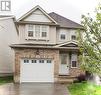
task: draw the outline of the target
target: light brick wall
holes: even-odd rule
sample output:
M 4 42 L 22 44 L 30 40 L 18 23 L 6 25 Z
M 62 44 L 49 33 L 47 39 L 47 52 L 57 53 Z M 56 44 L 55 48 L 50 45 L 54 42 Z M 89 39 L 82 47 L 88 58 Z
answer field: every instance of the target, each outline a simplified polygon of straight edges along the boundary
M 58 81 L 59 69 L 59 63 L 60 65 L 59 58 L 59 50 L 55 50 L 51 49 L 53 50 L 49 49 L 33 49 L 21 48 L 23 49 L 19 48 L 14 49 L 15 51 L 15 65 L 14 80 L 17 84 L 18 83 L 20 82 L 20 67 L 21 59 L 27 58 L 31 59 L 32 58 L 49 58 L 53 60 L 54 68 L 54 81 L 57 82 Z M 83 73 L 84 75 L 84 71 L 82 71 L 79 67 L 78 65 L 78 68 L 71 68 L 70 64 L 69 66 L 70 66 L 69 70 L 71 70 L 69 72 L 70 76 L 76 76 L 74 77 L 78 76 L 78 75 Z M 37 54 L 37 51 L 39 51 L 39 54 Z
M 21 49 L 18 48 L 13 50 L 15 50 L 15 65 L 14 80 L 17 84 L 18 83 L 20 82 L 20 65 L 21 61 L 20 63 L 21 59 L 26 58 L 30 58 L 28 59 L 35 58 L 49 58 L 53 59 L 54 67 L 54 81 L 57 81 L 57 78 L 59 74 L 58 75 L 59 69 L 59 50 L 44 49 L 23 49 L 19 48 Z M 37 51 L 39 51 L 39 55 L 36 54 Z
M 78 67 L 79 68 L 70 68 L 70 72 L 69 70 L 71 76 L 75 76 L 76 77 L 81 74 L 85 74 L 85 72 Z

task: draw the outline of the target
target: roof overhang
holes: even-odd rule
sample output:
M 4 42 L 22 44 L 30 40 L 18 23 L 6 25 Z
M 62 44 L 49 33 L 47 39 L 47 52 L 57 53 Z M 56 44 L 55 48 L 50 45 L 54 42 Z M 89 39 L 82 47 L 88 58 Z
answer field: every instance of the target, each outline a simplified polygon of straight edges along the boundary
M 29 45 L 16 44 L 13 44 L 9 46 L 14 49 L 19 48 L 21 49 L 24 48 L 37 49 L 51 49 L 64 50 L 79 50 L 79 47 L 60 47 L 48 46 L 41 46 Z
M 53 23 L 49 22 L 51 23 L 47 22 L 41 22 L 29 21 L 18 21 L 20 22 L 16 22 L 14 23 L 21 24 L 30 24 L 41 25 L 45 25 L 56 26 L 60 26 L 57 24 Z
M 61 28 L 70 29 L 82 30 L 85 30 L 84 27 L 77 27 L 65 26 L 60 26 L 62 25 L 58 26 Z

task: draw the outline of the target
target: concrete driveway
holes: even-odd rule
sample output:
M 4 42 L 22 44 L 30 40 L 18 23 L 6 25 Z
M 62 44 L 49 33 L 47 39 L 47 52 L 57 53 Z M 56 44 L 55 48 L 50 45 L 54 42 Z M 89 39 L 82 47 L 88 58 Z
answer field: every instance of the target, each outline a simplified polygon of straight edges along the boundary
M 2 85 L 0 87 L 0 95 L 69 95 L 67 91 L 68 91 L 66 85 L 58 84 L 44 83 L 25 83 L 18 85 L 20 84 L 16 84 L 11 83 L 4 85 Z

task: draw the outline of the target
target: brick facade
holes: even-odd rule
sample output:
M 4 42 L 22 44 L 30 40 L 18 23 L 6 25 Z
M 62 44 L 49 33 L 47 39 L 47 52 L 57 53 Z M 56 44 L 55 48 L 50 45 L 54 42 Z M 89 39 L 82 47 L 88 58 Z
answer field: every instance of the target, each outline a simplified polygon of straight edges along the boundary
M 57 78 L 59 70 L 59 64 L 58 66 L 59 62 L 59 50 L 44 49 L 23 49 L 17 48 L 19 49 L 15 49 L 15 68 L 14 77 L 14 81 L 18 83 L 20 82 L 20 63 L 21 59 L 26 58 L 30 58 L 28 59 L 35 58 L 49 58 L 53 59 L 54 63 L 53 61 L 54 65 L 54 80 L 57 81 Z
M 71 76 L 75 76 L 75 77 L 81 74 L 85 74 L 85 72 L 79 68 L 70 68 L 70 71 L 69 72 Z
M 50 50 L 52 49 L 34 49 L 20 48 L 16 48 L 14 49 L 15 53 L 15 67 L 14 78 L 14 82 L 19 83 L 20 83 L 20 67 L 21 59 L 28 58 L 30 59 L 35 58 L 51 58 L 53 60 L 54 66 L 54 81 L 57 82 L 58 81 L 59 69 L 59 63 L 60 65 L 59 58 L 59 50 L 54 50 L 56 49 L 52 50 L 54 49 Z M 75 68 L 71 69 L 70 67 L 70 71 L 69 71 L 71 76 L 74 75 L 72 76 L 76 76 L 81 73 L 81 70 L 78 68 L 77 68 L 73 69 Z

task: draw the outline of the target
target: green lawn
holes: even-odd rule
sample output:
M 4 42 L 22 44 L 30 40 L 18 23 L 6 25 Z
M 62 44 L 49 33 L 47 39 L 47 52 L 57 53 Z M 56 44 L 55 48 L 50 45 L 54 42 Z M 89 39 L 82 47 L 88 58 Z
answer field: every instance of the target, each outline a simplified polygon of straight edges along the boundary
M 101 95 L 101 86 L 97 86 L 93 84 L 84 82 L 82 83 L 75 83 L 68 86 L 69 92 L 70 90 L 71 95 Z
M 13 77 L 12 76 L 9 76 L 5 77 L 0 77 L 0 85 L 7 83 L 9 83 L 13 82 Z

